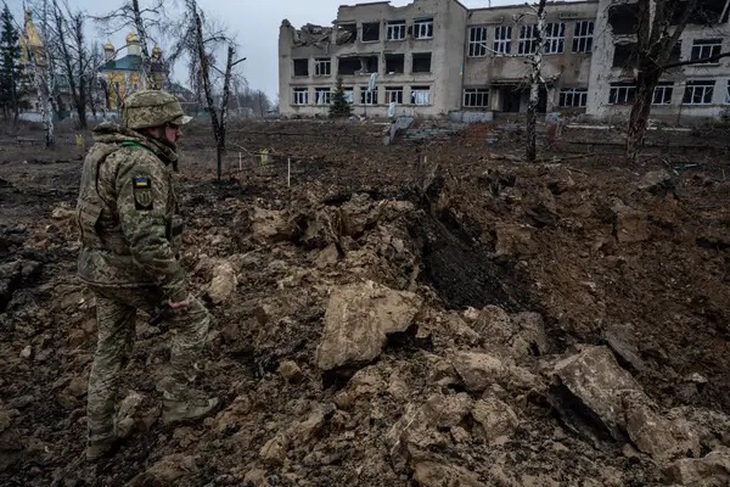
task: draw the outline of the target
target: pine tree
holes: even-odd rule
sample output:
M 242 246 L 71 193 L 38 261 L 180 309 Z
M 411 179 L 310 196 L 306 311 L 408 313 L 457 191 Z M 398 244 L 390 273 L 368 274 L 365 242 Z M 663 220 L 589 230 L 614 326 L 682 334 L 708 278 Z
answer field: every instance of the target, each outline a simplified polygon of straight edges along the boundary
M 342 83 L 342 79 L 338 76 L 329 111 L 329 115 L 333 118 L 346 117 L 351 116 L 352 108 L 346 97 Z
M 0 14 L 0 103 L 6 121 L 11 112 L 16 120 L 19 113 L 20 97 L 22 93 L 23 79 L 23 71 L 21 60 L 20 34 L 15 26 L 14 19 L 6 3 L 3 10 Z

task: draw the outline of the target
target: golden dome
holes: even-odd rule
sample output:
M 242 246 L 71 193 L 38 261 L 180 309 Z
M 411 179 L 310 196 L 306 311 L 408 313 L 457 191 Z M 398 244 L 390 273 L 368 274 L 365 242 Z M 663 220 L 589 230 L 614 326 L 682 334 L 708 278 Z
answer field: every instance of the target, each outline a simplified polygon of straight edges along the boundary
M 162 56 L 162 52 L 161 48 L 157 45 L 155 45 L 152 51 L 152 56 L 155 57 L 160 57 Z
M 111 40 L 109 40 L 103 45 L 104 50 L 109 50 L 114 51 L 115 49 L 114 45 L 111 42 Z
M 139 44 L 140 41 L 138 35 L 134 32 L 129 33 L 126 38 L 126 43 L 129 44 Z

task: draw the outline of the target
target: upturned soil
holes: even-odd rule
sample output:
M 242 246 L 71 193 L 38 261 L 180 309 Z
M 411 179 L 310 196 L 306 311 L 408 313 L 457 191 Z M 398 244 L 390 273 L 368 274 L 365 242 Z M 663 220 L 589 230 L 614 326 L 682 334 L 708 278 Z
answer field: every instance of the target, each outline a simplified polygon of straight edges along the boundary
M 182 144 L 178 192 L 186 222 L 184 261 L 194 287 L 215 317 L 198 387 L 222 398 L 221 411 L 201 422 L 164 428 L 156 385 L 169 352 L 168 330 L 140 312 L 134 353 L 121 387 L 127 438 L 114 457 L 91 464 L 84 459 L 86 385 L 95 346 L 95 303 L 75 274 L 78 245 L 73 221 L 83 150 L 68 143 L 67 133 L 53 150 L 16 144 L 16 133 L 4 133 L 0 142 L 0 486 L 242 485 L 303 486 L 513 485 L 642 486 L 676 482 L 667 460 L 657 460 L 629 442 L 599 448 L 563 422 L 548 394 L 553 364 L 587 345 L 608 345 L 654 403 L 657 413 L 682 417 L 704 428 L 696 458 L 730 444 L 730 155 L 728 132 L 655 134 L 639 165 L 625 164 L 616 132 L 566 130 L 561 139 L 543 146 L 539 163 L 522 163 L 520 132 L 495 124 L 473 125 L 454 135 L 383 145 L 384 125 L 359 122 L 273 121 L 232 123 L 220 181 L 216 179 L 214 146 L 205 125 L 191 127 Z M 417 295 L 423 302 L 407 331 L 390 336 L 376 359 L 337 371 L 321 371 L 317 361 L 329 297 L 345 285 L 368 282 Z M 489 353 L 531 375 L 527 381 L 504 377 L 480 392 L 443 380 L 441 361 L 460 351 Z M 514 324 L 526 312 L 539 314 L 544 325 L 545 343 L 508 359 L 502 343 L 482 331 L 484 315 L 508 316 Z M 473 405 L 485 403 L 514 412 L 497 424 L 515 423 L 496 436 L 483 432 Z M 220 300 L 210 286 L 223 268 L 233 269 L 234 285 Z M 42 132 L 30 127 L 22 135 L 42 140 Z M 406 442 L 405 430 L 419 428 Z

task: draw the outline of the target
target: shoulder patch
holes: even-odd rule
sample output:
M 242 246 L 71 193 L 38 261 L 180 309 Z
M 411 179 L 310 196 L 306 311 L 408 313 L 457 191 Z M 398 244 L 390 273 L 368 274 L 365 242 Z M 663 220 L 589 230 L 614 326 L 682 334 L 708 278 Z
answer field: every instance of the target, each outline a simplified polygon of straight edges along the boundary
M 135 209 L 140 210 L 152 210 L 153 208 L 152 179 L 148 176 L 134 176 L 132 181 L 135 204 Z

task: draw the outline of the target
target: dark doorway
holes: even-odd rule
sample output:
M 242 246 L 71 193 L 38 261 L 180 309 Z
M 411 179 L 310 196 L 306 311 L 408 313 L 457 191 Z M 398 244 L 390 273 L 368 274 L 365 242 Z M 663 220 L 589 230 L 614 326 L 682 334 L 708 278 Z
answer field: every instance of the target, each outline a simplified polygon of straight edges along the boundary
M 504 86 L 506 87 L 501 88 L 502 94 L 502 111 L 510 113 L 516 113 L 520 111 L 521 99 L 521 91 L 514 87 Z

